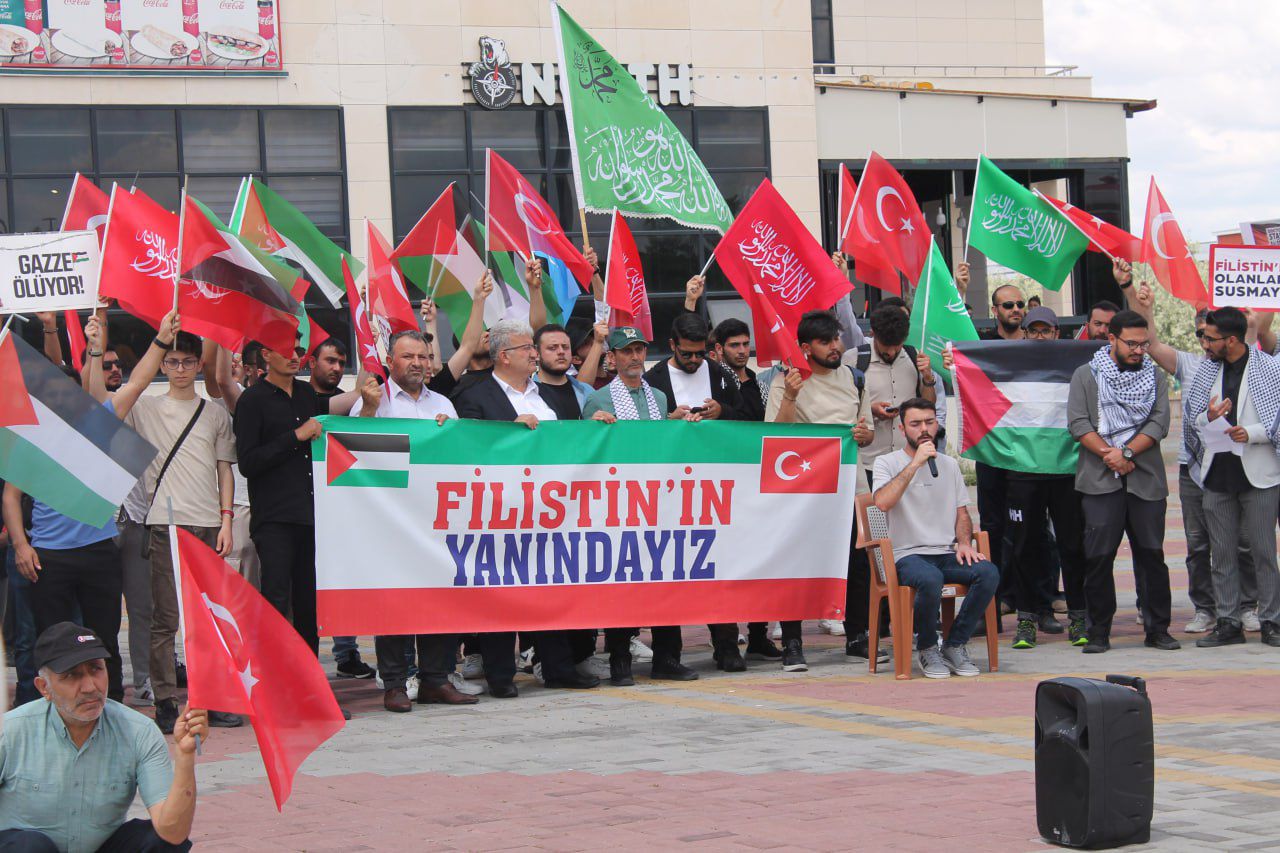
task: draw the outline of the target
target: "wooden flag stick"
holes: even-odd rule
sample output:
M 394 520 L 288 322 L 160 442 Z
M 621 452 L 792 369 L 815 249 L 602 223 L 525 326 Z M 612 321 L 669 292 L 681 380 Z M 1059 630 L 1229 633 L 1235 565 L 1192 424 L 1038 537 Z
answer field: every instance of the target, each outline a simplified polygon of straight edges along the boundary
M 582 230 L 582 235 L 583 249 L 584 253 L 591 249 L 588 232 L 586 213 L 585 208 L 579 207 L 579 213 Z

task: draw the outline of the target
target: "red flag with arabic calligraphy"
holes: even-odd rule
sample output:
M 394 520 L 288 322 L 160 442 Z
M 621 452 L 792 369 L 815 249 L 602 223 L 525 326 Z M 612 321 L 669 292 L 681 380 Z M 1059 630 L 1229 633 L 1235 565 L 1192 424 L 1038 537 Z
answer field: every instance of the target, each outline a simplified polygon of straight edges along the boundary
M 116 185 L 110 197 L 109 212 L 101 256 L 100 297 L 115 299 L 124 310 L 158 329 L 161 321 L 173 305 L 174 284 L 178 263 L 179 217 L 161 206 L 138 189 L 131 193 Z
M 744 297 L 752 311 L 758 360 L 787 360 L 807 375 L 809 370 L 796 338 L 796 329 L 802 315 L 809 310 L 827 310 L 852 289 L 852 284 L 832 264 L 830 258 L 767 178 L 760 185 L 714 250 L 717 262 L 737 291 Z
M 632 234 L 620 212 L 615 209 L 613 215 L 605 276 L 605 300 L 613 309 L 610 327 L 631 326 L 639 329 L 649 341 L 653 340 L 652 318 L 639 253 Z

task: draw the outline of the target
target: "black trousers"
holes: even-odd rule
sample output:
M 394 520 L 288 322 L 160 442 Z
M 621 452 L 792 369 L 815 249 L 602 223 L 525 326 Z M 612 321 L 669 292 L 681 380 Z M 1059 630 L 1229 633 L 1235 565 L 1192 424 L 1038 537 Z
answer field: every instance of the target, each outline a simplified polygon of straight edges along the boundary
M 119 549 L 111 538 L 94 544 L 72 549 L 36 549 L 41 567 L 37 582 L 30 584 L 28 595 L 37 637 L 47 628 L 60 622 L 75 620 L 77 611 L 84 624 L 100 638 L 110 654 L 106 662 L 108 674 L 108 697 L 117 701 L 123 701 L 122 664 L 118 643 L 121 618 L 123 571 Z
M 731 645 L 736 648 L 739 633 L 738 623 L 708 624 L 714 645 L 717 649 L 722 645 Z M 767 639 L 767 622 L 752 622 L 748 624 L 749 635 L 749 642 L 758 638 Z M 787 626 L 795 626 L 795 637 L 800 638 L 799 630 L 800 622 L 781 622 L 785 640 L 786 638 Z
M 1167 500 L 1144 500 L 1122 490 L 1102 495 L 1083 494 L 1085 578 L 1084 587 L 1090 639 L 1109 639 L 1116 603 L 1113 569 L 1115 556 L 1123 535 L 1127 534 L 1133 556 L 1135 578 L 1142 591 L 1145 629 L 1148 634 L 1167 631 L 1171 615 L 1171 595 L 1168 569 L 1162 553 Z
M 670 658 L 679 662 L 682 650 L 682 635 L 680 626 L 651 627 L 653 657 L 656 662 L 661 658 Z M 631 638 L 638 634 L 639 628 L 605 628 L 605 648 L 611 656 L 617 654 L 629 654 Z
M 430 687 L 443 686 L 454 669 L 458 644 L 458 636 L 454 634 L 432 634 L 428 635 L 380 635 L 375 637 L 375 644 L 378 672 L 384 683 L 384 689 L 404 688 L 408 671 L 406 661 L 408 646 L 416 641 L 420 684 Z
M 523 644 L 527 636 L 533 647 L 535 661 L 541 664 L 544 679 L 568 678 L 575 672 L 574 666 L 578 659 L 575 655 L 574 634 L 582 631 L 558 630 L 519 633 Z M 590 642 L 594 651 L 594 636 Z
M 193 844 L 188 840 L 176 845 L 168 843 L 158 836 L 150 820 L 134 819 L 123 824 L 99 847 L 97 853 L 177 853 L 190 850 Z M 49 837 L 35 830 L 8 829 L 0 831 L 0 853 L 57 853 L 58 848 Z
M 477 649 L 483 660 L 485 678 L 490 687 L 512 685 L 516 671 L 515 657 L 516 653 L 516 632 L 478 633 L 468 645 Z
M 870 563 L 865 549 L 855 547 L 856 537 L 856 522 L 851 538 L 846 591 L 844 627 L 848 638 L 854 638 L 867 632 L 869 619 Z M 784 642 L 788 637 L 788 623 L 782 623 Z M 799 637 L 798 628 L 793 629 Z
M 999 600 L 1009 600 L 1013 598 L 1013 584 L 1012 573 L 1007 570 L 1003 545 L 1006 532 L 1007 510 L 1007 471 L 981 463 L 976 463 L 977 495 L 980 529 L 988 533 L 991 553 L 988 558 L 1001 570 L 1001 582 L 997 595 Z
M 1048 529 L 1046 516 L 1052 520 L 1061 562 L 1062 578 L 1069 610 L 1085 610 L 1084 587 L 1083 515 L 1079 493 L 1075 489 L 1072 477 L 1049 479 L 1028 479 L 1012 476 L 1007 479 L 1008 528 L 1012 551 L 1007 560 L 1012 565 L 1016 607 L 1020 614 L 1036 615 L 1051 612 L 1056 583 L 1054 567 L 1049 559 Z
M 318 656 L 319 642 L 316 613 L 315 533 L 313 525 L 265 522 L 257 525 L 251 536 L 261 563 L 261 593 L 276 610 L 287 618 L 291 610 L 294 629 Z
M 571 651 L 572 659 L 575 664 L 583 662 L 595 654 L 598 633 L 597 629 L 575 629 L 567 632 Z

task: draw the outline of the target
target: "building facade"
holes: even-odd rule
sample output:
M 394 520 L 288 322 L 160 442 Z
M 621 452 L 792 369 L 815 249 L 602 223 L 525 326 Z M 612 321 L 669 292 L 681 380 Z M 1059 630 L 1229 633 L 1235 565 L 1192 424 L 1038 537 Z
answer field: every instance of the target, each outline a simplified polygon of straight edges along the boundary
M 78 170 L 103 185 L 133 183 L 175 210 L 184 177 L 190 192 L 225 217 L 243 175 L 257 175 L 310 216 L 333 239 L 362 256 L 364 219 L 399 239 L 449 181 L 457 181 L 475 216 L 482 214 L 484 150 L 491 146 L 524 172 L 554 206 L 571 238 L 581 240 L 563 112 L 557 103 L 550 7 L 541 0 L 277 0 L 279 68 L 236 62 L 194 71 L 184 67 L 39 69 L 0 55 L 0 232 L 56 230 L 72 176 Z M 563 0 L 564 7 L 642 82 L 691 140 L 735 212 L 768 176 L 828 249 L 836 246 L 836 173 L 842 162 L 857 175 L 871 149 L 902 169 L 950 259 L 960 254 L 976 155 L 983 151 L 1011 174 L 1127 228 L 1126 119 L 1152 102 L 1092 98 L 1089 79 L 1070 68 L 1045 68 L 1042 0 Z M 633 224 L 652 298 L 656 329 L 664 330 L 682 299 L 684 282 L 709 258 L 716 237 L 663 222 L 635 220 Z M 1080 263 L 1056 305 L 1067 314 L 1114 292 L 1105 258 L 1091 255 Z M 744 310 L 714 267 L 709 282 L 712 319 Z M 336 336 L 349 333 L 345 312 L 318 308 L 314 317 Z M 977 255 L 970 303 L 985 317 L 985 264 Z M 609 218 L 592 214 L 586 218 L 592 245 L 605 245 Z M 119 339 L 145 339 L 146 331 L 124 318 L 112 322 Z M 486 87 L 472 72 L 478 62 L 506 84 Z M 154 0 L 186 7 L 192 0 Z

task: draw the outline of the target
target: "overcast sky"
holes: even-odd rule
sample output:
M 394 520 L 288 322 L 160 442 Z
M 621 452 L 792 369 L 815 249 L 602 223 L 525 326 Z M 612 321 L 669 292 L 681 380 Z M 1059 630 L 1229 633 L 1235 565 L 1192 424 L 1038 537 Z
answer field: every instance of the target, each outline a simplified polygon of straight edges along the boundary
M 1148 183 L 1153 174 L 1188 239 L 1209 241 L 1215 232 L 1236 228 L 1240 222 L 1280 217 L 1280 1 L 1257 0 L 1044 0 L 1047 64 L 1079 65 L 1078 74 L 1092 76 L 1094 96 L 1159 100 L 1155 110 L 1136 114 L 1128 123 L 1131 228 L 1141 235 Z

